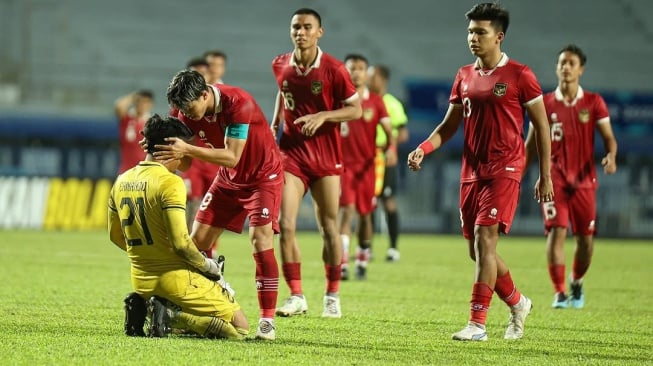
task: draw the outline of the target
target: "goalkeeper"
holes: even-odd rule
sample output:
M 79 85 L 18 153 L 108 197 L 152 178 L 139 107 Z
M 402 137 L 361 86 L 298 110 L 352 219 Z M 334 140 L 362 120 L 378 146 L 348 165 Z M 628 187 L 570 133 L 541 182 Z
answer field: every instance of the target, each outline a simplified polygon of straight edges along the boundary
M 167 144 L 164 139 L 168 137 L 177 137 L 188 141 L 193 135 L 186 125 L 172 117 L 163 119 L 156 114 L 147 121 L 143 132 L 147 146 L 147 155 L 144 161 L 120 175 L 116 180 L 110 194 L 108 227 L 111 241 L 127 253 L 131 264 L 131 280 L 134 292 L 125 299 L 126 307 L 125 332 L 129 335 L 145 335 L 143 329 L 146 311 L 150 317 L 149 336 L 164 337 L 174 328 L 188 330 L 205 337 L 241 339 L 248 333 L 249 326 L 246 317 L 233 297 L 233 292 L 221 277 L 221 263 L 204 257 L 198 250 L 190 238 L 185 222 L 186 190 L 182 179 L 174 173 L 180 164 L 180 160 L 171 160 L 164 165 L 154 161 L 153 154 L 157 144 Z

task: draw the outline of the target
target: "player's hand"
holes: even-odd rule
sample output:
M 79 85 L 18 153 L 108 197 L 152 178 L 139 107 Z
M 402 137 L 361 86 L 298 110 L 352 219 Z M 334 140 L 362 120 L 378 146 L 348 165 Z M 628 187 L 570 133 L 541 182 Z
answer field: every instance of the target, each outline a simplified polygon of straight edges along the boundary
M 544 179 L 540 176 L 537 181 L 534 190 L 534 198 L 539 202 L 549 202 L 553 201 L 554 196 L 553 187 L 552 181 L 550 176 Z
M 168 163 L 174 160 L 179 160 L 188 154 L 188 152 L 190 145 L 180 139 L 176 137 L 169 137 L 164 140 L 171 143 L 168 145 L 155 145 L 155 148 L 159 151 L 157 151 L 152 155 L 159 161 L 164 164 Z
M 423 161 L 424 155 L 424 151 L 420 148 L 418 147 L 409 154 L 408 159 L 408 166 L 411 170 L 415 171 L 419 171 L 421 168 L 421 162 Z
M 315 114 L 311 114 L 305 115 L 295 120 L 294 123 L 296 125 L 304 124 L 301 127 L 301 131 L 303 135 L 308 136 L 313 136 L 317 131 L 319 127 L 325 123 L 325 119 L 321 113 L 317 113 Z
M 615 173 L 617 169 L 616 163 L 615 159 L 612 154 L 606 154 L 606 155 L 601 161 L 601 163 L 604 169 L 604 173 L 609 175 Z
M 216 260 L 209 258 L 205 258 L 205 260 L 204 275 L 208 278 L 215 281 L 218 281 L 222 279 L 222 273 L 220 264 Z
M 397 152 L 395 148 L 391 148 L 386 150 L 385 155 L 385 162 L 387 167 L 393 167 L 397 165 L 398 161 L 398 156 Z

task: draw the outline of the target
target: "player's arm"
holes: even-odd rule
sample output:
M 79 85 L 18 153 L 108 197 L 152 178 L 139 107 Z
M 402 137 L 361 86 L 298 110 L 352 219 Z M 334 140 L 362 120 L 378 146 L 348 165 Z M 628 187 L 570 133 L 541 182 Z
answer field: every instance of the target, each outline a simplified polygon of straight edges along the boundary
M 276 138 L 278 129 L 281 122 L 281 115 L 283 108 L 283 98 L 279 90 L 276 97 L 273 115 L 271 122 L 271 128 L 273 136 Z
M 398 132 L 396 140 L 397 145 L 401 145 L 409 140 L 409 131 L 406 124 L 400 126 L 398 126 L 397 129 Z
M 549 126 L 543 101 L 539 98 L 525 105 L 527 113 L 533 127 L 533 131 L 539 162 L 539 178 L 535 188 L 535 199 L 539 201 L 548 201 L 552 200 L 554 195 L 550 172 L 551 164 L 551 144 Z
M 112 195 L 109 199 L 108 212 L 108 228 L 110 240 L 117 246 L 124 251 L 126 251 L 127 247 L 126 241 L 123 232 L 122 233 L 121 218 L 120 220 Z
M 167 234 L 168 239 L 173 251 L 186 262 L 201 272 L 216 276 L 221 274 L 216 262 L 211 259 L 204 257 L 199 251 L 190 237 L 186 224 L 185 199 L 186 190 L 181 181 L 179 181 L 163 191 L 162 196 L 163 219 Z
M 604 172 L 607 174 L 611 174 L 615 173 L 617 169 L 616 160 L 618 145 L 611 126 L 609 117 L 599 120 L 597 124 L 597 129 L 603 140 L 604 146 L 606 153 L 605 157 L 603 157 L 601 163 L 604 168 Z
M 424 157 L 441 146 L 453 137 L 457 130 L 463 118 L 463 107 L 459 104 L 450 104 L 442 122 L 437 126 L 427 139 L 423 142 L 414 150 L 408 155 L 408 165 L 410 169 L 416 171 L 421 169 L 421 163 Z
M 129 108 L 133 105 L 136 95 L 135 93 L 131 93 L 120 97 L 115 101 L 114 106 L 114 110 L 116 115 L 119 119 L 123 119 L 128 114 Z
M 155 145 L 157 151 L 153 154 L 156 158 L 161 160 L 165 163 L 175 159 L 181 159 L 184 157 L 189 157 L 229 168 L 234 168 L 239 162 L 246 143 L 249 129 L 249 124 L 243 123 L 232 123 L 227 126 L 225 137 L 225 148 L 211 148 L 201 147 L 189 144 L 178 138 L 174 137 L 164 139 L 171 143 L 168 145 Z
M 535 140 L 534 127 L 531 121 L 529 124 L 529 128 L 525 144 L 526 154 L 525 164 L 523 174 L 525 174 L 532 161 L 534 157 L 537 153 L 537 149 Z
M 396 166 L 397 162 L 397 142 L 392 130 L 392 126 L 389 117 L 385 117 L 380 120 L 380 124 L 386 137 L 387 144 L 385 148 L 386 152 L 386 166 Z
M 327 122 L 332 122 L 339 123 L 360 118 L 362 115 L 362 109 L 360 100 L 357 94 L 355 94 L 344 102 L 342 107 L 338 109 L 327 111 L 323 111 L 313 114 L 304 115 L 294 121 L 294 124 L 302 124 L 301 129 L 302 133 L 307 136 L 311 136 L 314 135 L 318 128 Z

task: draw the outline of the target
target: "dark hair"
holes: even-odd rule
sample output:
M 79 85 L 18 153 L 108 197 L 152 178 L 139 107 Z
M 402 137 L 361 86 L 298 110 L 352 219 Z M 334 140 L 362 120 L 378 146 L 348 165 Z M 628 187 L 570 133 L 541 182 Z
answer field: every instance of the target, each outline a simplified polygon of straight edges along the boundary
M 580 60 L 580 66 L 584 66 L 587 60 L 587 58 L 583 51 L 582 52 L 581 48 L 574 44 L 569 44 L 564 47 L 559 51 L 558 56 L 564 52 L 569 52 L 574 54 L 578 56 Z
M 209 65 L 205 58 L 206 57 L 194 57 L 187 62 L 186 67 L 190 69 L 191 68 L 195 67 L 202 66 L 208 67 Z
M 293 13 L 293 16 L 298 15 L 310 15 L 314 16 L 317 20 L 318 22 L 318 26 L 322 27 L 321 21 L 321 17 L 318 13 L 318 12 L 312 9 L 308 8 L 300 8 Z
M 388 67 L 384 65 L 380 64 L 379 65 L 375 65 L 373 66 L 380 76 L 386 80 L 389 80 L 390 76 L 390 71 Z
M 498 3 L 481 3 L 472 7 L 465 15 L 468 20 L 486 20 L 490 21 L 495 30 L 501 31 L 505 34 L 507 31 L 509 24 L 509 12 L 501 7 Z
M 151 90 L 147 89 L 140 89 L 142 90 L 138 90 L 136 93 L 137 96 L 142 97 L 148 98 L 152 100 L 154 99 L 154 94 Z
M 361 61 L 365 62 L 365 64 L 369 65 L 367 58 L 360 54 L 347 54 L 344 59 L 344 61 L 345 63 L 350 60 L 355 61 Z
M 227 58 L 226 53 L 222 52 L 224 51 L 219 50 L 215 49 L 217 50 L 212 50 L 206 51 L 203 55 L 204 58 L 211 56 L 214 57 L 220 57 L 224 59 L 226 62 Z
M 208 86 L 205 79 L 199 72 L 192 70 L 182 70 L 175 75 L 168 86 L 166 94 L 167 95 L 168 103 L 175 108 L 183 109 L 191 102 L 198 99 L 203 91 L 208 90 Z
M 152 153 L 156 152 L 155 145 L 163 145 L 168 143 L 164 138 L 171 137 L 177 137 L 183 140 L 188 141 L 192 138 L 194 134 L 186 125 L 176 118 L 170 117 L 162 118 L 157 114 L 155 114 L 148 119 L 144 127 L 143 133 L 147 143 L 147 152 Z

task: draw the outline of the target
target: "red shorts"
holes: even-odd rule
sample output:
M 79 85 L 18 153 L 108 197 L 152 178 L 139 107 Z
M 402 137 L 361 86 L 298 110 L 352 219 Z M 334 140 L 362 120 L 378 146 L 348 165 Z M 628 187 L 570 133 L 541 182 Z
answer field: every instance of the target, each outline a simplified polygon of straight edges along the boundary
M 573 234 L 581 235 L 595 235 L 596 203 L 595 196 L 596 192 L 596 188 L 567 189 L 554 185 L 555 196 L 552 202 L 542 203 L 542 211 L 544 219 L 545 231 L 547 235 L 553 227 L 568 227 L 570 220 Z
M 219 166 L 210 163 L 198 160 L 194 160 L 189 169 L 181 174 L 187 189 L 187 196 L 189 200 L 200 200 L 208 190 L 212 183 L 216 175 Z
M 264 226 L 271 222 L 274 233 L 279 233 L 279 226 L 278 222 L 283 184 L 283 180 L 280 176 L 279 179 L 248 189 L 240 189 L 228 188 L 221 184 L 220 178 L 215 180 L 204 197 L 195 218 L 198 222 L 219 228 L 223 228 L 238 233 L 242 232 L 246 218 L 249 217 L 250 227 Z
M 374 211 L 376 207 L 375 182 L 376 178 L 375 173 L 375 166 L 373 160 L 369 164 L 357 166 L 346 166 L 344 172 L 341 177 L 341 185 L 340 206 L 348 206 L 355 203 L 357 212 L 362 215 L 366 215 Z
M 460 212 L 463 234 L 466 239 L 470 239 L 474 238 L 474 231 L 475 225 L 488 226 L 499 224 L 499 231 L 505 234 L 509 232 L 516 209 L 519 197 L 520 187 L 520 182 L 507 178 L 494 178 L 496 179 L 483 180 L 467 183 L 462 183 L 460 187 Z
M 327 169 L 319 167 L 320 163 L 302 162 L 296 160 L 296 159 L 282 151 L 282 156 L 284 167 L 284 171 L 289 173 L 299 178 L 304 183 L 304 192 L 307 192 L 311 185 L 316 181 L 327 176 L 339 176 L 344 172 L 341 164 Z

